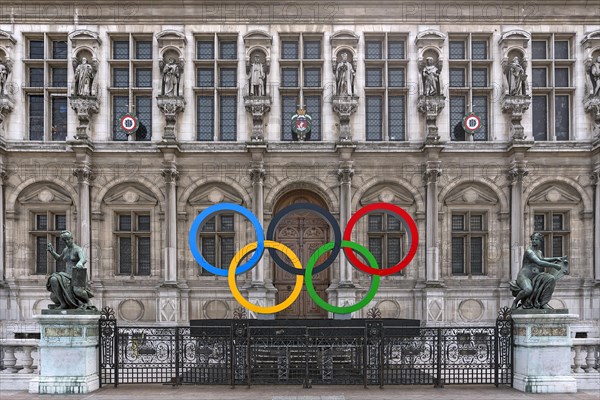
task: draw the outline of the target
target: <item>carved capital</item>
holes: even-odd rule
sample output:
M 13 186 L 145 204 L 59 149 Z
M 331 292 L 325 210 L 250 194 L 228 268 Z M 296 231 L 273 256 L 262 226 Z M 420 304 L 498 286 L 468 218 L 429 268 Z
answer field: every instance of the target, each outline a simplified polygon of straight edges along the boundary
M 507 173 L 507 177 L 511 185 L 517 183 L 522 183 L 524 179 L 528 174 L 529 172 L 527 168 L 526 162 L 514 162 L 511 166 Z
M 434 184 L 438 183 L 440 178 L 442 174 L 441 161 L 427 161 L 425 164 L 425 168 L 423 174 L 423 179 L 426 184 Z
M 82 166 L 78 166 L 73 169 L 73 174 L 77 179 L 79 184 L 80 183 L 89 183 L 94 180 L 96 176 L 94 172 L 90 166 L 88 165 L 80 165 Z
M 261 166 L 257 166 L 250 169 L 249 168 L 249 172 L 252 184 L 255 185 L 253 184 L 263 183 L 265 178 L 266 173 L 265 169 Z
M 4 166 L 0 166 L 0 186 L 3 186 L 8 179 L 8 173 L 5 167 Z
M 600 165 L 599 165 L 591 172 L 590 177 L 591 181 L 596 185 L 600 185 Z
M 342 184 L 350 184 L 355 171 L 354 170 L 351 165 L 343 165 L 338 169 L 337 173 L 339 182 Z
M 179 178 L 179 171 L 173 166 L 169 166 L 167 167 L 163 167 L 161 170 L 161 174 L 167 184 L 176 183 Z

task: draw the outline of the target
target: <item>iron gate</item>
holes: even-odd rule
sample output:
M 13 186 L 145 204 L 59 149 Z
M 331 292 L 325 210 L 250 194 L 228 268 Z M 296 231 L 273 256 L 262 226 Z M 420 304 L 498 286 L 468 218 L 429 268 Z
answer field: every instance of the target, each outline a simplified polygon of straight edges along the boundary
M 100 384 L 152 383 L 249 385 L 254 384 L 303 384 L 306 388 L 313 384 L 329 384 L 338 385 L 357 384 L 370 385 L 425 384 L 440 387 L 446 384 L 512 384 L 512 321 L 506 308 L 500 311 L 495 327 L 409 327 L 387 326 L 383 320 L 368 319 L 360 326 L 313 327 L 297 325 L 262 326 L 245 320 L 215 321 L 214 325 L 209 322 L 200 327 L 120 327 L 110 313 L 104 313 L 100 322 Z

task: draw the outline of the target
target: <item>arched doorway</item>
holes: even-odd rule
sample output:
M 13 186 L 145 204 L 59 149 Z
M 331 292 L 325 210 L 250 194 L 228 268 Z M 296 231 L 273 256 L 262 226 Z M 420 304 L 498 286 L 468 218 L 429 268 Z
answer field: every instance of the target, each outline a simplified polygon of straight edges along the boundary
M 329 223 L 316 213 L 310 210 L 294 212 L 287 215 L 278 223 L 275 233 L 275 240 L 288 246 L 298 256 L 303 267 L 305 267 L 311 255 L 321 246 L 329 241 L 331 236 Z M 278 313 L 276 317 L 282 319 L 320 319 L 327 318 L 327 312 L 315 304 L 308 294 L 304 286 L 299 298 L 290 307 Z M 327 209 L 325 202 L 319 196 L 312 192 L 304 190 L 294 190 L 284 195 L 278 202 L 274 210 L 274 214 L 291 204 L 304 203 L 311 203 Z M 277 290 L 276 303 L 284 301 L 293 291 L 295 284 L 295 276 L 287 272 L 272 262 L 273 274 L 273 283 Z M 326 290 L 330 283 L 330 267 L 326 270 L 313 276 L 313 282 L 316 290 L 322 299 L 327 299 Z M 321 260 L 325 259 L 329 253 L 322 255 Z M 281 259 L 288 260 L 283 255 Z

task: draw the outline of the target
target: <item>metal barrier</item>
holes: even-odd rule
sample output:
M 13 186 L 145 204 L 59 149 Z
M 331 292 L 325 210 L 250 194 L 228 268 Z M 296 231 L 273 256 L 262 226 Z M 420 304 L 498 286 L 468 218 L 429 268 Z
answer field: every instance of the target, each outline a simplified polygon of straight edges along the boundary
M 113 385 L 132 383 L 254 385 L 266 384 L 339 385 L 357 384 L 368 385 L 430 385 L 441 387 L 445 384 L 512 384 L 512 322 L 508 310 L 502 309 L 495 326 L 481 327 L 423 327 L 397 326 L 378 319 L 354 320 L 351 326 L 333 326 L 304 326 L 298 322 L 266 326 L 255 320 L 226 320 L 207 321 L 200 327 L 119 327 L 113 316 L 105 313 L 100 321 L 100 383 Z

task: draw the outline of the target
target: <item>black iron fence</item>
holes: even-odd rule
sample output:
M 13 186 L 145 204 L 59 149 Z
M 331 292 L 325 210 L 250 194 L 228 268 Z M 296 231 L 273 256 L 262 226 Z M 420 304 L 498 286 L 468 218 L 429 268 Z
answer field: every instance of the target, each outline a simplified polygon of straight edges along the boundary
M 346 385 L 351 384 L 374 385 L 432 385 L 440 387 L 446 384 L 512 384 L 512 322 L 508 313 L 504 309 L 494 326 L 482 327 L 428 327 L 400 326 L 376 319 L 354 320 L 351 326 L 301 326 L 297 321 L 292 324 L 263 325 L 257 320 L 229 320 L 205 321 L 202 326 L 180 327 L 122 327 L 106 313 L 100 321 L 100 384 L 146 383 L 250 385 L 255 384 L 301 384 L 306 387 L 316 384 Z

